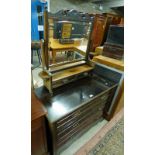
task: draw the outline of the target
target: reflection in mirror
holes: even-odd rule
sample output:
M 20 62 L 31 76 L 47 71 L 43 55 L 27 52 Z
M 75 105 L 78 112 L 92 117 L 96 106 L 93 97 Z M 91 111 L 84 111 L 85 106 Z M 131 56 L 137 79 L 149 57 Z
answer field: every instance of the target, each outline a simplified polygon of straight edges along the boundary
M 51 66 L 55 65 L 64 64 L 68 62 L 74 62 L 87 59 L 86 58 L 86 53 L 92 26 L 91 18 L 92 17 L 87 14 L 79 14 L 80 13 L 74 10 L 75 11 L 65 12 L 66 13 L 67 13 L 64 17 L 64 11 L 59 11 L 59 12 L 55 14 L 51 14 L 50 18 L 48 19 L 49 27 L 49 37 L 48 41 L 49 57 L 49 65 Z

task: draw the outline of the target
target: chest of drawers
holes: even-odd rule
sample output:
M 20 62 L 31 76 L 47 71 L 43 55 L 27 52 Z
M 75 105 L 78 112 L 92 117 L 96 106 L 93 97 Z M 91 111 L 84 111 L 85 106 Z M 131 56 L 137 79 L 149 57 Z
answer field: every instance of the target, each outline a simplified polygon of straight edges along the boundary
M 44 105 L 48 112 L 47 119 L 49 123 L 49 127 L 50 133 L 49 137 L 51 137 L 51 154 L 59 155 L 61 151 L 68 147 L 75 139 L 81 135 L 93 125 L 99 121 L 103 119 L 103 110 L 106 105 L 110 103 L 115 93 L 117 86 L 118 85 L 105 80 L 104 82 L 99 81 L 98 77 L 88 77 L 69 84 L 60 88 L 55 89 L 53 97 L 49 95 L 47 91 L 44 87 L 38 89 L 37 92 L 38 96 L 42 99 Z

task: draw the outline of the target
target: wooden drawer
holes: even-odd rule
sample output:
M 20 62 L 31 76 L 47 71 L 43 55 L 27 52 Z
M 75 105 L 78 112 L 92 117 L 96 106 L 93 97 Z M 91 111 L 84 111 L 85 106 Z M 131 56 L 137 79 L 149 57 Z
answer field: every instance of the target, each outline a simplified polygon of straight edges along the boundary
M 57 135 L 58 139 L 64 135 L 64 134 L 69 132 L 75 127 L 76 127 L 77 124 L 81 124 L 83 122 L 87 119 L 91 117 L 92 115 L 102 112 L 103 108 L 100 104 L 99 106 L 95 107 L 95 109 L 91 109 L 89 112 L 84 114 L 79 117 L 78 121 L 74 122 L 71 122 L 73 123 L 69 125 L 66 127 L 65 125 L 65 128 L 57 133 Z
M 102 106 L 103 105 L 99 102 L 100 103 L 97 103 L 94 107 L 93 109 L 92 106 L 91 106 L 86 109 L 79 110 L 76 112 L 75 113 L 74 117 L 68 120 L 64 123 L 58 126 L 57 127 L 57 131 L 58 133 L 62 131 L 64 129 L 65 131 L 65 129 L 73 124 L 79 120 L 79 119 L 87 114 L 91 113 L 91 111 L 96 110 L 97 110 L 97 108 Z
M 84 130 L 88 128 L 94 123 L 103 118 L 103 110 L 110 101 L 112 95 L 113 95 L 114 90 L 113 88 L 108 91 L 94 99 L 82 106 L 78 109 L 64 117 L 56 122 L 55 121 L 54 127 L 55 125 L 54 129 L 56 134 L 55 137 L 55 147 L 58 149 L 64 146 L 65 146 L 71 142 L 73 138 L 74 138 L 84 131 Z
M 93 114 L 95 114 L 99 111 L 103 111 L 104 107 L 109 95 L 105 94 L 103 95 L 94 101 L 93 100 L 91 105 L 91 103 L 87 106 L 82 107 L 77 111 L 74 112 L 70 115 L 73 117 L 68 117 L 67 115 L 67 118 L 71 118 L 67 120 L 62 124 L 58 126 L 57 124 L 56 126 L 57 139 L 58 139 L 63 136 L 66 132 L 70 132 L 75 126 L 75 125 L 80 122 L 79 121 L 83 120 L 83 121 L 88 118 Z
M 81 123 L 80 124 L 76 123 L 73 129 L 74 130 L 72 130 L 59 139 L 57 141 L 57 147 L 59 147 L 64 144 L 68 141 L 70 140 L 79 133 L 85 128 L 89 126 L 94 122 L 100 119 L 101 117 L 102 119 L 102 112 L 99 113 L 94 115 L 93 115 L 86 120 Z
M 70 120 L 74 119 L 74 120 L 78 119 L 78 118 L 81 114 L 86 112 L 86 111 L 90 109 L 94 106 L 96 106 L 99 102 L 99 104 L 103 104 L 104 107 L 105 102 L 107 99 L 109 95 L 107 91 L 107 93 L 102 95 L 102 96 L 98 98 L 93 100 L 92 102 L 91 100 L 91 103 L 85 105 L 80 108 L 79 110 L 75 111 L 68 115 L 63 118 L 56 123 L 56 125 L 59 129 L 60 126 L 62 126 L 68 122 L 68 120 Z

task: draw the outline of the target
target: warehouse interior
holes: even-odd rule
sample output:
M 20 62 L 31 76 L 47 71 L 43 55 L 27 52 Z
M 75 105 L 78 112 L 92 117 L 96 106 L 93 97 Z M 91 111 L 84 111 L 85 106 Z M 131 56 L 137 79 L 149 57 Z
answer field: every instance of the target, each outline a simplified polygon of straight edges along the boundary
M 31 0 L 31 155 L 80 155 L 124 155 L 124 1 L 122 0 L 35 0 Z
M 50 11 L 52 12 L 56 12 L 61 9 L 73 9 L 78 10 L 83 12 L 94 13 L 101 13 L 108 12 L 112 12 L 114 11 L 110 8 L 117 7 L 123 7 L 124 5 L 124 1 L 122 0 L 76 0 L 78 1 L 70 0 L 51 0 L 50 3 Z

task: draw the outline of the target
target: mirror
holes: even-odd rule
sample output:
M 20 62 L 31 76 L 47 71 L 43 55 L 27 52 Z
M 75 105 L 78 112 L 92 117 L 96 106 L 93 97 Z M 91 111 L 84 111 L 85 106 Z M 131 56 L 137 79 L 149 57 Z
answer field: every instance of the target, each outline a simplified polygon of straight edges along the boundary
M 54 14 L 50 13 L 49 12 L 48 19 L 48 40 L 49 60 L 49 65 L 52 66 L 58 64 L 64 64 L 70 62 L 74 62 L 84 60 L 86 59 L 87 53 L 86 55 L 87 50 L 93 22 L 93 16 L 79 12 L 75 10 L 61 10 Z

